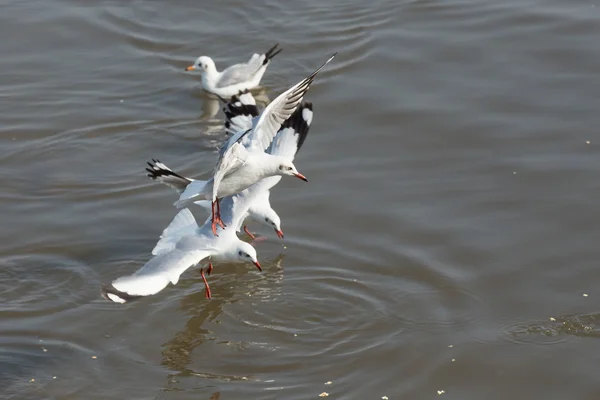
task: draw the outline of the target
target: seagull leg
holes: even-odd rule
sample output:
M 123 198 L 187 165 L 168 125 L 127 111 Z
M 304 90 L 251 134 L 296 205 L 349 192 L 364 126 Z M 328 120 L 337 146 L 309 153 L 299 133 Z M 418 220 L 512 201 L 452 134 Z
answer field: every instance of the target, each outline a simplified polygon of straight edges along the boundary
M 246 225 L 244 225 L 244 232 L 253 240 L 257 239 L 255 238 L 257 237 L 248 230 Z
M 209 263 L 206 273 L 207 271 L 207 275 L 210 275 L 212 273 L 213 267 L 212 263 L 210 261 Z
M 201 269 L 201 276 L 204 282 L 205 288 L 205 295 L 207 299 L 211 299 L 211 291 L 204 273 L 204 269 Z M 208 272 L 209 274 L 211 273 L 209 272 Z
M 215 236 L 218 236 L 216 229 L 217 220 L 217 217 L 215 213 L 215 202 L 217 201 L 213 201 L 212 204 L 212 218 L 211 222 L 212 231 Z
M 217 218 L 217 223 L 221 228 L 225 229 L 225 226 L 221 218 L 220 213 L 220 199 L 217 198 L 216 200 Z

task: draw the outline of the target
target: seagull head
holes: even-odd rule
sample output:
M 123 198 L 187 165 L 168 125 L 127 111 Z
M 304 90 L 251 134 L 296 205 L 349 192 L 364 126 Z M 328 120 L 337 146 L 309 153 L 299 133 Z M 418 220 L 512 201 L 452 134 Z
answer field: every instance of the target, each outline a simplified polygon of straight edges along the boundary
M 191 65 L 189 66 L 184 70 L 188 71 L 197 70 L 203 73 L 206 72 L 213 72 L 213 70 L 216 70 L 215 64 L 213 60 L 209 57 L 205 56 L 201 56 L 196 59 L 196 61 Z
M 261 266 L 257 259 L 257 255 L 256 251 L 254 247 L 248 243 L 241 241 L 239 241 L 237 248 L 237 257 L 240 262 L 250 262 L 254 264 L 261 272 L 262 270 Z
M 308 182 L 307 178 L 305 176 L 298 172 L 296 168 L 292 162 L 285 161 L 287 162 L 283 162 L 278 166 L 279 174 L 281 175 L 285 175 L 294 176 L 306 182 Z
M 284 239 L 284 235 L 281 229 L 281 220 L 278 214 L 270 207 L 264 211 L 264 215 L 260 222 L 264 225 L 273 228 L 280 239 Z

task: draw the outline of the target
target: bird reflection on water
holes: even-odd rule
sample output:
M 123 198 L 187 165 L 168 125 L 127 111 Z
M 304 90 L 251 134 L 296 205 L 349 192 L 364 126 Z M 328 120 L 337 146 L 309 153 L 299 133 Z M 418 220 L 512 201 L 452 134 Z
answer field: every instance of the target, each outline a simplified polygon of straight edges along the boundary
M 237 302 L 243 298 L 250 298 L 255 302 L 266 302 L 275 300 L 274 294 L 281 292 L 281 284 L 284 278 L 284 268 L 282 264 L 285 254 L 281 253 L 273 260 L 264 260 L 264 273 L 248 273 L 244 267 L 233 267 L 237 270 L 244 271 L 239 274 L 229 274 L 227 265 L 215 265 L 215 272 L 223 272 L 223 274 L 214 274 L 215 282 L 211 283 L 216 289 L 217 295 L 209 301 L 205 299 L 200 274 L 191 279 L 196 281 L 197 291 L 181 299 L 179 309 L 190 316 L 182 329 L 162 346 L 162 356 L 161 365 L 174 372 L 167 376 L 166 390 L 177 390 L 178 379 L 193 376 L 211 380 L 221 381 L 252 380 L 252 377 L 219 374 L 210 371 L 210 362 L 203 362 L 204 371 L 196 371 L 190 366 L 194 352 L 202 350 L 202 346 L 217 339 L 210 328 L 212 324 L 221 324 L 220 318 L 226 306 Z M 223 340 L 216 343 L 230 346 L 245 347 L 244 343 L 236 343 L 232 341 Z

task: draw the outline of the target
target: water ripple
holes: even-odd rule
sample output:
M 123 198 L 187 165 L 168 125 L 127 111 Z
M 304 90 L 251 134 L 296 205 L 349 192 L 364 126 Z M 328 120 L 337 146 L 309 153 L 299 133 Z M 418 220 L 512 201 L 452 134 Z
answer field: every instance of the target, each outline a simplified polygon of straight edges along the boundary
M 50 315 L 70 308 L 79 306 L 90 294 L 85 291 L 89 286 L 89 277 L 95 275 L 91 268 L 76 261 L 57 254 L 24 254 L 2 257 L 0 273 L 0 290 L 2 294 L 3 306 L 0 314 L 1 318 L 19 318 Z

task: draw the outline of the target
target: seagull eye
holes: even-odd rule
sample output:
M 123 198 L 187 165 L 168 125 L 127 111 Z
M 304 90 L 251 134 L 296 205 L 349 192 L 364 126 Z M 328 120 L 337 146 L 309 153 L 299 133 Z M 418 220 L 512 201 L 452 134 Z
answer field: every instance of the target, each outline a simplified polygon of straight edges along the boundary
M 292 167 L 287 167 L 287 170 L 290 171 L 292 170 Z
M 243 256 L 244 255 L 242 251 L 239 251 L 238 254 L 239 256 Z

